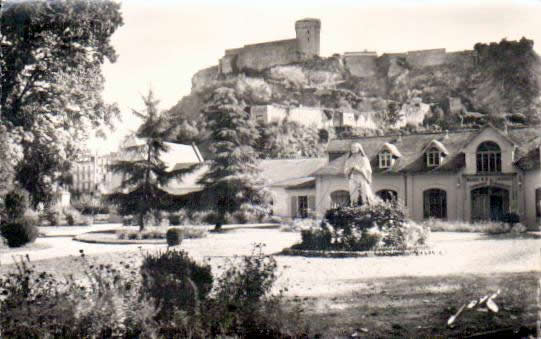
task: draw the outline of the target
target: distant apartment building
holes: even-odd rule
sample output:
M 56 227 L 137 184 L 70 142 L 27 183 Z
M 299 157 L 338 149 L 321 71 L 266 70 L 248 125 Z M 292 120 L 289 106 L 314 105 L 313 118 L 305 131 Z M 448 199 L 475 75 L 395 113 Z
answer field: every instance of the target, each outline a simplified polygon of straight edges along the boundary
M 111 164 L 118 158 L 118 153 L 110 153 L 105 155 L 89 154 L 87 153 L 80 157 L 72 166 L 72 172 L 73 182 L 71 188 L 71 192 L 88 193 L 99 192 L 111 182 L 112 178 L 112 174 L 108 167 Z
M 281 122 L 285 120 L 292 121 L 305 126 L 312 126 L 318 128 L 343 127 L 344 126 L 370 128 L 374 129 L 377 127 L 370 112 L 364 112 L 346 111 L 328 108 L 303 106 L 295 107 L 290 107 L 274 105 L 258 105 L 250 107 L 250 112 L 253 119 L 266 123 Z
M 363 112 L 347 111 L 335 110 L 333 116 L 333 127 L 348 127 L 359 128 L 376 129 L 377 126 L 373 118 L 374 112 Z

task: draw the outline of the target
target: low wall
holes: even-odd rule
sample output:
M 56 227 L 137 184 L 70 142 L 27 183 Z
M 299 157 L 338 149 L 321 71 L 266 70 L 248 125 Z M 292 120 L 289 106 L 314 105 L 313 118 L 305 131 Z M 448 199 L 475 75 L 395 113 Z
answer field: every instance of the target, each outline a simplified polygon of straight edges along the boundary
M 406 60 L 411 67 L 417 68 L 440 65 L 446 63 L 446 49 L 431 49 L 433 50 L 409 51 L 407 53 Z
M 245 46 L 240 52 L 237 57 L 236 65 L 240 71 L 250 70 L 261 71 L 275 65 L 280 65 L 292 63 L 298 61 L 298 47 L 296 39 L 292 39 L 286 40 Z

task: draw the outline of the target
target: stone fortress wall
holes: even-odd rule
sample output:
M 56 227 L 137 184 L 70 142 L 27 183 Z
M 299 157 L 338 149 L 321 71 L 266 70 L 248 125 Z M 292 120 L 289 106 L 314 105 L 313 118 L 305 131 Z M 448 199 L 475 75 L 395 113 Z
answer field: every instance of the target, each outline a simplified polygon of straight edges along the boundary
M 247 45 L 241 48 L 225 50 L 225 55 L 219 60 L 219 73 L 226 74 L 250 71 L 260 72 L 275 65 L 284 65 L 307 60 L 320 54 L 320 37 L 321 23 L 319 19 L 306 18 L 295 22 L 296 39 L 292 39 Z M 384 69 L 402 60 L 411 68 L 419 68 L 449 64 L 473 65 L 475 60 L 474 50 L 470 50 L 454 52 L 448 52 L 443 48 L 436 49 L 418 50 L 401 53 L 386 53 L 379 56 L 374 51 L 346 52 L 342 56 L 346 68 L 353 77 L 371 77 L 377 75 L 378 65 Z
M 312 58 L 314 56 L 319 56 L 320 48 L 320 30 L 321 24 L 319 19 L 313 19 L 307 18 L 295 22 L 296 38 L 292 39 L 247 45 L 241 48 L 225 50 L 225 56 L 220 59 L 219 64 L 220 73 L 225 74 L 247 71 L 262 71 L 267 68 L 277 65 L 283 65 L 305 60 Z
M 410 68 L 417 69 L 425 67 L 442 65 L 447 64 L 461 64 L 467 66 L 473 66 L 475 59 L 474 51 L 470 50 L 453 52 L 448 52 L 443 48 L 440 49 L 434 49 L 410 51 L 403 53 L 386 53 L 380 56 L 375 52 L 368 51 L 358 52 L 347 52 L 343 54 L 344 65 L 351 75 L 357 77 L 368 77 L 375 76 L 378 69 L 378 65 L 381 65 L 383 69 L 388 69 L 391 64 L 396 63 L 402 59 Z

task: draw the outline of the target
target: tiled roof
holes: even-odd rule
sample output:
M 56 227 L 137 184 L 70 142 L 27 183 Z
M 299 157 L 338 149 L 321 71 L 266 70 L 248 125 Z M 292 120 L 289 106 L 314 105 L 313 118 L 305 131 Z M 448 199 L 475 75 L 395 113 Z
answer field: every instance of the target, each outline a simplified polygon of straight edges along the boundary
M 267 186 L 275 186 L 287 188 L 304 188 L 305 185 L 311 185 L 315 179 L 310 175 L 327 163 L 327 158 L 308 158 L 306 159 L 276 159 L 262 160 L 259 165 L 262 171 L 261 175 L 265 179 Z M 193 172 L 185 175 L 179 180 L 173 180 L 165 190 L 175 194 L 184 194 L 181 192 L 189 192 L 201 190 L 203 187 L 197 184 L 198 180 L 208 171 L 208 165 L 204 164 Z M 177 164 L 178 168 L 185 168 L 188 164 Z
M 287 189 L 298 189 L 311 188 L 315 188 L 315 177 L 306 177 L 302 178 L 299 178 L 295 179 L 287 180 L 281 183 Z
M 388 136 L 368 137 L 353 139 L 332 140 L 328 146 L 328 151 L 335 159 L 326 166 L 316 171 L 314 175 L 343 175 L 343 168 L 346 157 L 352 143 L 357 142 L 361 143 L 370 160 L 374 173 L 391 173 L 440 172 L 456 171 L 464 166 L 465 160 L 463 149 L 483 130 L 463 130 L 444 133 L 435 133 L 415 134 L 399 136 Z M 515 157 L 517 166 L 528 166 L 532 168 L 539 168 L 539 160 L 535 155 L 541 141 L 541 127 L 530 127 L 528 128 L 510 129 L 507 134 L 500 132 L 506 139 L 517 146 Z M 442 145 L 448 153 L 443 159 L 442 164 L 435 168 L 427 168 L 423 155 L 423 150 L 434 140 Z M 379 169 L 377 155 L 385 143 L 394 144 L 403 156 L 395 160 L 393 167 L 389 169 Z
M 273 159 L 263 160 L 260 162 L 261 174 L 266 181 L 268 185 L 275 186 L 287 186 L 287 182 L 293 179 L 305 178 L 310 176 L 317 170 L 327 164 L 327 158 L 307 158 L 303 159 Z

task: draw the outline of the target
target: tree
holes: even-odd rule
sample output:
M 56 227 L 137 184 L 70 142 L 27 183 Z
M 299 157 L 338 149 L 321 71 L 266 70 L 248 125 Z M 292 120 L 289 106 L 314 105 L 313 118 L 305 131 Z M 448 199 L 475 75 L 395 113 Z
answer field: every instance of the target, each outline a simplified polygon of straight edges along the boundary
M 232 89 L 222 87 L 215 90 L 211 99 L 211 103 L 207 108 L 208 127 L 210 131 L 212 143 L 210 149 L 214 156 L 209 165 L 209 169 L 198 182 L 204 186 L 203 193 L 218 214 L 218 225 L 224 222 L 226 213 L 232 213 L 239 209 L 242 204 L 247 203 L 260 205 L 265 203 L 265 192 L 262 187 L 263 181 L 260 176 L 260 170 L 258 166 L 257 155 L 253 148 L 254 144 L 258 137 L 258 133 L 255 123 L 243 109 L 243 105 L 236 97 Z
M 257 123 L 257 127 L 259 136 L 254 147 L 260 159 L 288 159 L 304 157 L 317 157 L 323 155 L 325 150 L 325 144 L 320 137 L 320 131 L 316 127 L 308 126 L 304 126 L 294 121 L 289 121 L 285 120 L 281 122 L 262 123 L 262 122 Z
M 144 120 L 135 136 L 143 140 L 144 144 L 136 143 L 128 146 L 124 149 L 126 153 L 124 159 L 116 162 L 110 166 L 112 171 L 123 175 L 121 186 L 122 191 L 106 195 L 106 200 L 118 206 L 120 215 L 137 215 L 138 224 L 141 232 L 144 229 L 147 217 L 160 211 L 174 208 L 177 197 L 167 192 L 164 188 L 172 179 L 176 179 L 193 170 L 196 165 L 181 169 L 167 169 L 166 165 L 161 159 L 162 154 L 168 151 L 169 147 L 166 142 L 174 135 L 174 126 L 169 125 L 165 116 L 159 113 L 158 108 L 159 101 L 154 98 L 153 92 L 149 90 L 147 96 L 143 97 L 145 112 L 132 111 L 137 116 Z
M 14 1 L 3 4 L 0 27 L 2 33 L 0 44 L 2 55 L 0 62 L 2 70 L 0 104 L 0 123 L 14 135 L 12 139 L 24 148 L 24 161 L 16 167 L 19 171 L 17 177 L 30 192 L 33 205 L 43 202 L 48 203 L 52 195 L 50 191 L 59 180 L 65 174 L 67 167 L 65 163 L 71 160 L 91 130 L 111 122 L 111 118 L 119 112 L 116 106 L 106 104 L 101 97 L 104 79 L 100 68 L 106 59 L 113 63 L 116 59 L 115 49 L 110 45 L 110 37 L 122 23 L 119 4 L 111 0 L 57 0 L 53 1 Z M 38 165 L 42 158 L 33 154 L 36 145 L 46 158 L 47 165 L 30 177 L 23 174 Z

